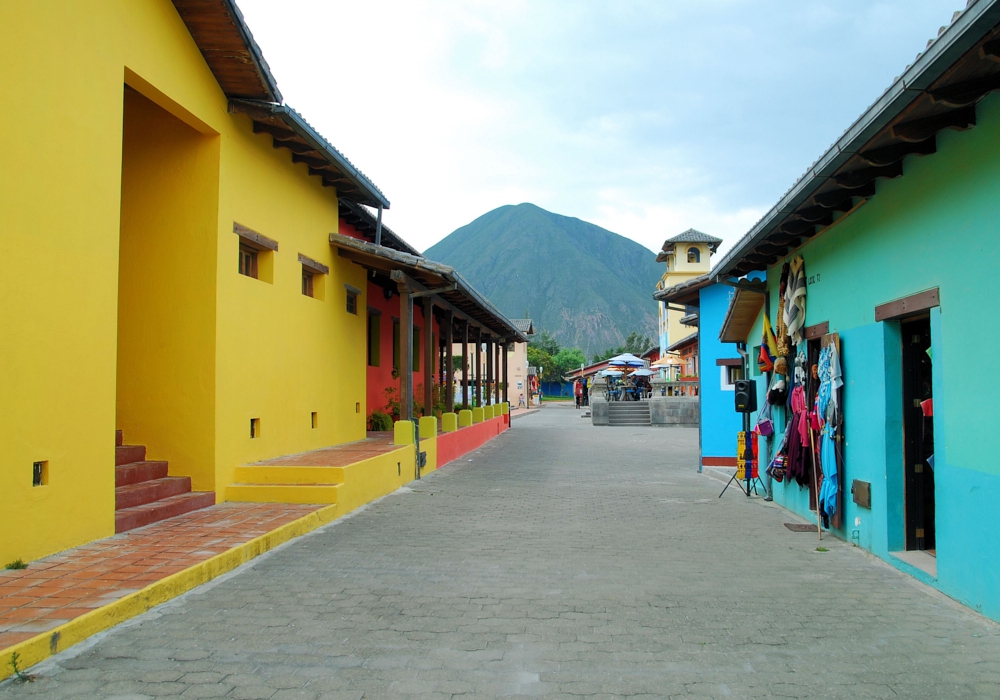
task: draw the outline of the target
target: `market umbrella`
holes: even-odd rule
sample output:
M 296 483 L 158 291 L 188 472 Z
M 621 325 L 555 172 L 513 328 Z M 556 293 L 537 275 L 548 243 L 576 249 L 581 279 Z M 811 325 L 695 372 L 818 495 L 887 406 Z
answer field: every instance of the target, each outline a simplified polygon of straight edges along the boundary
M 645 362 L 633 354 L 629 353 L 625 353 L 611 358 L 608 362 L 609 366 L 640 367 L 645 367 Z
M 619 370 L 603 370 L 600 374 L 605 377 L 617 377 L 622 376 L 623 372 Z
M 638 369 L 633 372 L 631 376 L 652 376 L 656 373 L 649 369 L 642 368 L 644 369 Z

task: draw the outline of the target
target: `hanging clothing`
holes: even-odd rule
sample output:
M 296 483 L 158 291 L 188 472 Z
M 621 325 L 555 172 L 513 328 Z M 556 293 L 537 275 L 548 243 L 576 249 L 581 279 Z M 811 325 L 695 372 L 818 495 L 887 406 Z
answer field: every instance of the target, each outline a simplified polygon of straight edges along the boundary
M 785 295 L 784 320 L 791 343 L 797 346 L 804 338 L 804 324 L 806 312 L 806 279 L 804 267 L 804 259 L 800 256 L 796 256 L 789 263 L 789 275 Z
M 794 413 L 787 426 L 785 439 L 787 446 L 786 472 L 789 479 L 795 479 L 800 486 L 808 485 L 811 477 L 809 452 L 810 446 L 808 432 L 806 401 L 803 385 L 799 384 L 793 390 L 790 401 L 790 406 Z
M 791 347 L 789 341 L 787 327 L 784 319 L 785 299 L 789 274 L 789 265 L 786 261 L 782 268 L 779 286 L 778 309 L 776 319 L 776 326 L 775 330 L 778 355 L 783 357 L 791 355 Z

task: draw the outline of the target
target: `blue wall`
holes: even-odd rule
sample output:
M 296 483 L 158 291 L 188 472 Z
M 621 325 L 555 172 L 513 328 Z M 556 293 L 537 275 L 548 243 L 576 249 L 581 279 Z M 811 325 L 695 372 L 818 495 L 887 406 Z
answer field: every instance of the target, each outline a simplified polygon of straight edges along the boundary
M 539 384 L 544 396 L 554 396 L 574 397 L 573 384 L 564 382 L 550 382 L 544 381 Z
M 1000 328 L 995 311 L 1000 292 L 1000 95 L 995 93 L 977 105 L 977 127 L 965 132 L 939 132 L 936 155 L 906 158 L 903 178 L 877 181 L 877 195 L 795 251 L 805 257 L 808 285 L 806 325 L 829 322 L 830 331 L 840 333 L 845 384 L 844 395 L 845 424 L 844 523 L 838 534 L 996 620 L 1000 617 L 1000 464 L 995 446 L 997 412 L 994 389 L 1000 357 Z M 936 578 L 910 566 L 892 554 L 904 549 L 903 451 L 899 322 L 875 322 L 874 306 L 935 287 L 940 289 L 940 306 L 930 313 L 934 379 Z M 775 501 L 808 518 L 808 491 L 788 482 L 774 485 Z M 872 483 L 872 509 L 858 507 L 851 501 L 850 486 L 854 478 Z M 776 311 L 781 261 L 768 270 L 772 319 Z M 759 318 L 749 343 L 758 345 L 761 331 Z M 776 411 L 777 427 L 782 429 L 781 411 Z
M 719 341 L 719 332 L 729 304 L 732 287 L 724 284 L 715 284 L 700 290 L 699 327 L 699 350 L 700 366 L 699 370 L 701 413 L 701 449 L 702 459 L 721 458 L 735 459 L 737 434 L 742 428 L 742 417 L 734 411 L 734 390 L 721 387 L 726 368 L 715 365 L 718 359 L 732 359 L 741 357 L 733 344 L 724 344 Z

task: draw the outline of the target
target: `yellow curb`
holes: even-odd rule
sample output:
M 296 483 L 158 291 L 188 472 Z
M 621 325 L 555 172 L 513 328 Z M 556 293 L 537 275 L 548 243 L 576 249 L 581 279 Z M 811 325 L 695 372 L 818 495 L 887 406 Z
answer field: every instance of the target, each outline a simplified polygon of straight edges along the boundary
M 147 611 L 156 606 L 228 572 L 285 542 L 292 540 L 334 520 L 337 508 L 335 504 L 320 509 L 245 543 L 172 575 L 46 632 L 2 650 L 0 654 L 3 664 L 0 668 L 0 681 L 14 674 L 10 661 L 14 653 L 19 654 L 18 667 L 23 670 L 92 636 Z

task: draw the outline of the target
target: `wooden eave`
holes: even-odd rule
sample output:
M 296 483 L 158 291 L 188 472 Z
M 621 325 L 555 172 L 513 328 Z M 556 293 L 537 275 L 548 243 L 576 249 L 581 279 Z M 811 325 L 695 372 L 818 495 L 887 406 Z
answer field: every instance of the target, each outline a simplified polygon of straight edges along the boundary
M 270 135 L 274 149 L 283 148 L 291 151 L 291 162 L 306 164 L 309 175 L 321 178 L 324 187 L 332 187 L 336 189 L 338 196 L 355 203 L 376 207 L 389 208 L 389 202 L 380 191 L 341 154 L 332 147 L 299 116 L 286 106 L 241 99 L 230 99 L 229 112 L 245 114 L 252 120 L 253 133 Z
M 719 338 L 722 343 L 745 343 L 753 326 L 756 322 L 765 301 L 765 294 L 747 289 L 736 288 L 721 328 Z
M 226 96 L 281 103 L 282 98 L 268 67 L 241 14 L 232 0 L 173 0 L 173 4 Z
M 372 277 L 390 278 L 393 271 L 400 271 L 430 291 L 437 290 L 435 304 L 441 307 L 440 311 L 452 311 L 454 322 L 467 322 L 495 338 L 503 338 L 518 342 L 527 342 L 527 337 L 464 280 L 454 269 L 419 256 L 411 255 L 338 234 L 330 234 L 330 244 L 336 248 L 339 256 L 352 261 L 369 271 Z M 438 318 L 443 319 L 445 314 L 438 312 Z
M 878 180 L 901 177 L 904 173 L 904 159 L 908 156 L 932 156 L 936 151 L 936 134 L 947 129 L 962 131 L 976 125 L 975 105 L 992 91 L 1000 89 L 1000 26 L 995 26 L 928 85 L 906 84 L 902 93 L 913 99 L 860 145 L 837 143 L 804 177 L 813 190 L 793 206 L 782 209 L 782 202 L 758 226 L 720 262 L 713 274 L 718 279 L 766 269 L 832 224 L 861 201 L 876 195 Z M 995 22 L 996 7 L 983 13 Z M 823 162 L 844 161 L 831 170 Z M 844 138 L 852 135 L 853 127 Z

